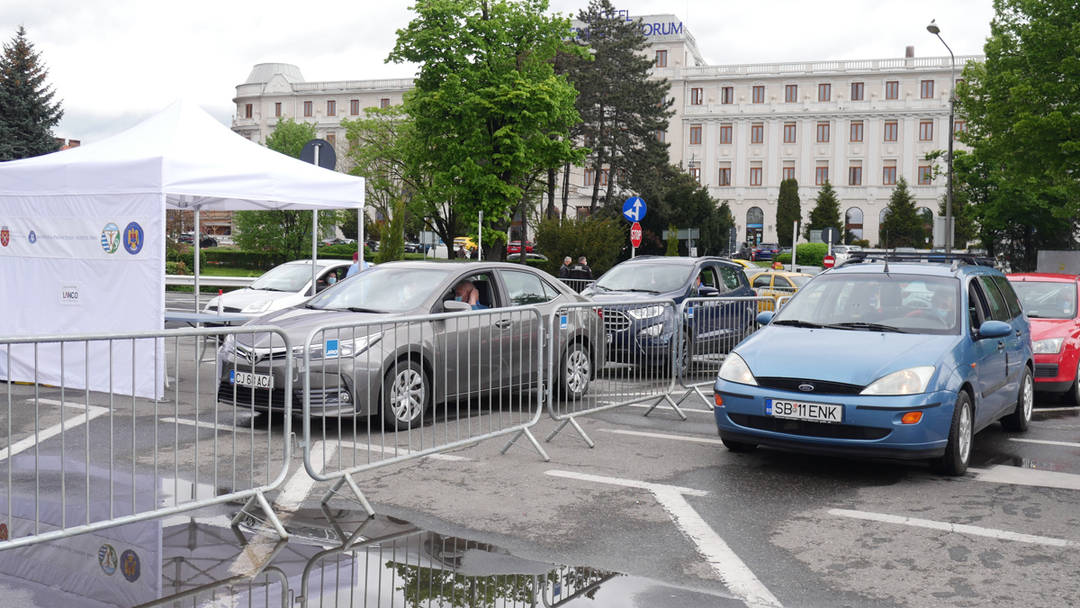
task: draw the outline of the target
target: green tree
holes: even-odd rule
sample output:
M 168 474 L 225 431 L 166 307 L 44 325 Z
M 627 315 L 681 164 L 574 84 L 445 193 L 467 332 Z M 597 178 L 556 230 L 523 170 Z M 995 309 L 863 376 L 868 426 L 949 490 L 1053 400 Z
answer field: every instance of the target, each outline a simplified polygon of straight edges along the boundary
M 833 227 L 843 231 L 843 225 L 841 220 L 839 202 L 835 192 L 830 182 L 826 181 L 819 191 L 815 201 L 815 205 L 810 214 L 808 223 L 806 227 L 804 237 L 809 239 L 811 230 L 821 230 L 827 227 Z
M 667 227 L 666 249 L 665 254 L 667 256 L 679 256 L 679 248 L 678 227 L 672 224 Z
M 376 263 L 381 263 L 404 259 L 405 203 L 401 198 L 392 203 L 390 219 L 382 236 L 379 249 L 376 255 Z
M 237 230 L 236 243 L 243 249 L 253 250 L 276 251 L 286 260 L 310 257 L 312 234 L 312 211 L 296 210 L 275 210 L 271 211 L 239 211 L 234 214 L 233 223 Z M 298 123 L 291 119 L 279 119 L 274 130 L 266 141 L 266 147 L 298 159 L 304 145 L 316 136 L 315 125 L 308 123 Z M 331 235 L 339 218 L 335 211 L 321 211 L 319 215 L 319 230 L 321 235 Z
M 60 101 L 53 102 L 55 91 L 46 82 L 48 71 L 31 42 L 27 39 L 25 28 L 20 26 L 11 42 L 3 46 L 3 53 L 0 57 L 0 161 L 5 161 L 36 156 L 56 151 L 59 147 L 51 131 L 64 116 Z
M 976 239 L 978 228 L 975 221 L 975 212 L 970 203 L 971 188 L 965 183 L 954 182 L 952 213 L 954 228 L 953 248 L 962 249 L 966 248 L 968 243 Z M 934 179 L 944 179 L 947 171 L 947 154 L 942 151 L 935 151 L 926 155 L 926 160 L 931 163 Z M 963 151 L 954 151 L 954 172 L 961 173 L 955 167 L 962 165 L 966 167 L 970 164 L 971 156 Z M 938 216 L 946 217 L 947 192 L 941 198 L 938 209 Z M 965 169 L 964 174 L 970 180 L 974 180 L 975 176 Z
M 485 259 L 501 259 L 511 215 L 548 169 L 579 160 L 583 155 L 568 138 L 568 129 L 580 120 L 574 105 L 577 92 L 565 77 L 554 74 L 553 60 L 559 51 L 572 52 L 570 22 L 564 18 L 546 15 L 547 0 L 417 0 L 413 8 L 417 15 L 406 28 L 398 30 L 396 44 L 388 59 L 395 62 L 411 62 L 421 65 L 413 89 L 404 96 L 404 110 L 413 119 L 415 137 L 405 150 L 405 163 L 412 178 L 428 178 L 413 196 L 436 223 L 445 242 L 451 242 L 457 231 L 475 237 L 481 228 L 473 222 L 483 211 Z
M 777 233 L 779 241 L 783 246 L 791 242 L 794 235 L 794 223 L 801 220 L 801 209 L 798 191 L 798 182 L 794 179 L 786 179 L 781 182 L 778 199 L 777 214 Z
M 679 228 L 699 228 L 699 238 L 694 242 L 700 253 L 707 251 L 721 253 L 727 251 L 727 229 L 734 223 L 728 208 L 726 217 L 720 205 L 696 179 L 678 166 L 663 162 L 639 173 L 641 181 L 638 193 L 648 204 L 648 212 L 642 223 L 643 243 L 638 253 L 653 254 L 665 254 L 667 245 L 661 238 L 663 231 L 673 224 Z M 614 201 L 603 210 L 608 215 L 621 218 L 621 201 Z
M 979 225 L 980 237 L 987 250 L 1007 256 L 1015 269 L 1034 269 L 1038 249 L 1073 245 L 1080 202 L 1080 90 L 1075 84 L 1080 81 L 1080 5 L 1074 0 L 995 0 L 991 34 L 984 47 L 985 63 L 971 62 L 964 68 L 963 81 L 957 88 L 958 111 L 968 123 L 959 139 L 971 148 L 969 162 L 961 163 L 959 154 L 953 163 L 958 189 L 966 192 Z
M 892 248 L 903 246 L 916 247 L 925 247 L 924 221 L 916 209 L 914 200 L 907 186 L 906 180 L 902 177 L 897 181 L 885 213 L 885 218 L 880 227 L 882 246 Z
M 725 200 L 706 220 L 701 223 L 700 236 L 698 247 L 700 255 L 712 255 L 727 256 L 732 250 L 734 244 L 731 240 L 731 228 L 735 226 L 735 220 L 730 208 L 729 202 Z
M 545 269 L 555 275 L 564 257 L 569 256 L 574 260 L 583 255 L 587 257 L 594 276 L 598 277 L 616 263 L 622 248 L 629 249 L 629 227 L 625 221 L 601 217 L 589 217 L 574 219 L 541 219 L 536 226 L 535 244 L 536 250 L 550 259 Z

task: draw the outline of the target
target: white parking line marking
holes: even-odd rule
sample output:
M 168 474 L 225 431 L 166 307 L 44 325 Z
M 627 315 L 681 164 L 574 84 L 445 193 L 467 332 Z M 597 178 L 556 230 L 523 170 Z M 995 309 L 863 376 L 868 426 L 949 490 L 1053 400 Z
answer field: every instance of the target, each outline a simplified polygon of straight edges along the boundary
M 172 423 L 209 429 L 231 432 L 249 432 L 253 430 L 249 427 L 242 427 L 217 424 L 209 422 L 175 418 L 170 417 L 160 419 L 160 422 L 167 423 Z M 253 432 L 260 433 L 264 432 L 263 429 L 257 428 Z
M 705 557 L 731 592 L 752 608 L 780 608 L 781 604 L 732 550 L 721 537 L 717 535 L 685 499 L 684 495 L 705 496 L 707 492 L 693 489 L 621 478 L 607 477 L 567 471 L 547 470 L 547 475 L 598 483 L 643 489 L 652 492 L 661 505 L 669 514 L 681 530 L 696 546 L 700 554 Z
M 717 439 L 656 433 L 613 429 L 597 429 L 598 431 L 615 434 L 637 436 L 662 439 L 668 439 L 688 442 L 709 444 L 716 445 L 722 445 L 722 441 Z
M 1071 547 L 1080 544 L 1075 541 L 1057 538 L 1024 534 L 1004 530 L 961 524 L 886 514 L 844 509 L 829 509 L 828 514 L 856 519 L 903 525 L 983 537 L 1056 547 Z
M 58 435 L 84 423 L 89 419 L 94 419 L 108 412 L 107 408 L 96 406 L 89 406 L 89 408 L 84 404 L 46 399 L 39 399 L 38 402 L 43 404 L 59 406 L 88 411 L 88 414 L 79 414 L 63 420 L 65 422 L 38 431 L 37 436 L 31 435 L 7 447 L 0 450 L 0 461 L 6 460 L 10 457 L 31 448 L 37 443 L 42 442 L 54 436 Z
M 977 468 L 969 468 L 969 471 L 974 472 L 977 481 L 986 482 L 1076 490 L 1080 490 L 1080 475 L 1054 471 L 1032 469 L 1005 465 L 995 465 L 987 469 Z
M 413 454 L 414 452 L 403 447 L 389 446 L 382 446 L 371 444 L 358 443 L 342 441 L 339 445 L 344 448 L 351 448 L 355 450 L 371 450 L 393 455 L 392 456 Z M 452 462 L 471 461 L 471 458 L 448 454 L 437 454 L 426 455 L 425 457 L 435 460 L 439 460 Z
M 317 481 L 308 474 L 306 468 L 301 465 L 286 482 L 272 505 L 284 511 L 294 512 L 308 495 Z M 310 452 L 310 459 L 317 472 L 321 472 L 323 462 L 326 452 L 326 444 L 331 443 L 331 452 L 336 446 L 336 442 L 313 442 Z
M 1076 448 L 1080 448 L 1080 443 L 1048 440 L 1043 440 L 1019 438 L 1009 438 L 1010 441 L 1046 445 Z

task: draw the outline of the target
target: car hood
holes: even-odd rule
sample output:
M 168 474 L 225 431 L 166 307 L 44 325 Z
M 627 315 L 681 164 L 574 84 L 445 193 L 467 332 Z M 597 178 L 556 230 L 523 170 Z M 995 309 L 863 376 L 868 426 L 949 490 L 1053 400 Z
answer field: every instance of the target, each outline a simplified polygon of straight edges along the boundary
M 1032 341 L 1060 337 L 1068 338 L 1074 335 L 1077 331 L 1076 319 L 1051 319 L 1035 318 L 1029 320 Z
M 736 352 L 742 357 L 755 377 L 781 377 L 831 381 L 861 386 L 865 386 L 889 373 L 920 365 L 938 365 L 957 343 L 958 335 L 905 334 L 831 329 L 812 329 L 778 326 L 766 326 L 753 334 L 737 347 Z
M 299 346 L 306 341 L 311 330 L 319 326 L 331 324 L 340 325 L 355 325 L 367 322 L 387 321 L 401 317 L 403 313 L 363 313 L 290 307 L 285 309 L 265 314 L 249 321 L 244 325 L 271 325 L 280 328 L 287 336 L 292 346 Z M 275 341 L 274 347 L 281 348 L 280 338 L 274 339 L 276 334 L 261 333 L 257 334 L 239 334 L 236 339 L 242 344 L 259 348 L 270 347 L 271 339 Z M 356 335 L 364 335 L 378 331 L 378 325 L 372 325 L 370 331 L 362 328 L 357 330 Z M 343 339 L 352 336 L 351 330 L 342 330 L 338 337 Z M 332 337 L 333 332 L 327 331 L 327 337 Z
M 645 300 L 668 299 L 676 299 L 682 295 L 678 292 L 658 293 L 631 291 L 619 291 L 594 291 L 585 296 L 592 301 L 604 303 L 605 302 L 623 302 L 629 300 Z
M 291 292 L 286 292 L 262 290 L 243 288 L 212 297 L 206 307 L 210 310 L 216 310 L 220 298 L 223 307 L 237 308 L 242 312 L 251 312 L 244 309 L 252 308 L 260 313 L 292 306 L 304 301 L 308 297 Z M 270 302 L 270 308 L 263 310 L 258 309 Z

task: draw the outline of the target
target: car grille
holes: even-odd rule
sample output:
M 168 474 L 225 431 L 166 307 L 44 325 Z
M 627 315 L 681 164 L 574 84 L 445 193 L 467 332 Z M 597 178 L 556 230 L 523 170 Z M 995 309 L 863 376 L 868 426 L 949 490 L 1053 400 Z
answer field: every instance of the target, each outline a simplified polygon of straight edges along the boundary
M 729 418 L 735 423 L 741 426 L 762 430 L 795 435 L 826 438 L 851 439 L 873 440 L 880 439 L 888 435 L 891 430 L 879 428 L 849 425 L 819 423 L 762 416 L 729 413 Z
M 281 389 L 268 390 L 264 389 L 254 389 L 250 387 L 237 386 L 227 383 L 219 383 L 218 398 L 220 402 L 232 404 L 239 406 L 252 406 L 265 409 L 283 410 L 285 406 L 285 391 Z
M 756 377 L 758 385 L 762 387 L 817 395 L 822 394 L 846 395 L 859 394 L 863 390 L 863 386 L 820 380 L 779 377 Z M 798 387 L 804 384 L 810 384 L 814 387 L 813 391 L 803 391 Z
M 620 310 L 607 308 L 603 309 L 604 327 L 606 332 L 619 332 L 627 330 L 631 324 L 631 319 L 626 313 Z
M 1041 378 L 1056 377 L 1058 374 L 1058 364 L 1035 364 L 1035 372 L 1034 376 L 1037 378 Z

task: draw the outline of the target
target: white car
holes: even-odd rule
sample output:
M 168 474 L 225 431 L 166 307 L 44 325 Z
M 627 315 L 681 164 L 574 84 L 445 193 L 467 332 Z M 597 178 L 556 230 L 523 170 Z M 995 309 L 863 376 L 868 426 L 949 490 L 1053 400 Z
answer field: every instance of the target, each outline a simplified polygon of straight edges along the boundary
M 834 257 L 836 266 L 840 266 L 851 257 L 851 253 L 862 251 L 862 247 L 857 245 L 834 245 L 832 248 L 832 254 Z
M 299 304 L 314 295 L 311 286 L 312 269 L 310 260 L 296 260 L 277 266 L 263 274 L 247 287 L 210 298 L 204 312 L 217 313 L 220 299 L 222 312 L 250 314 L 253 316 Z M 321 291 L 338 280 L 344 280 L 351 262 L 346 260 L 320 260 L 316 262 L 317 267 L 316 292 Z

